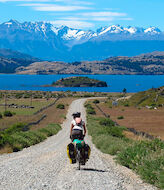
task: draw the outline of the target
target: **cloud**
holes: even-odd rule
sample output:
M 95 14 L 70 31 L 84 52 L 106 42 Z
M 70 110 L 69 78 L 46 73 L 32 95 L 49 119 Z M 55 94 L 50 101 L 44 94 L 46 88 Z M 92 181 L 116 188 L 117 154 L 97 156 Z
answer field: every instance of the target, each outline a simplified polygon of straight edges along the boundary
M 112 12 L 89 12 L 87 13 L 82 13 L 79 15 L 90 17 L 114 17 L 127 16 L 127 14 L 126 13 Z
M 94 3 L 86 1 L 82 1 L 68 0 L 0 0 L 0 2 L 4 3 L 7 2 L 48 2 L 57 3 L 55 2 L 59 3 L 62 3 L 76 5 L 93 5 Z
M 90 18 L 84 17 L 64 17 L 60 19 L 69 20 L 75 20 L 90 21 L 112 21 L 115 19 L 111 17 L 110 18 L 106 17 L 88 17 Z
M 73 11 L 82 10 L 86 10 L 91 9 L 90 7 L 82 6 L 73 6 L 75 5 L 70 6 L 64 5 L 50 4 L 34 3 L 29 3 L 25 4 L 21 4 L 18 6 L 29 6 L 33 8 L 34 10 L 39 11 L 62 11 L 60 12 L 65 11 Z
M 80 29 L 84 29 L 94 27 L 94 24 L 89 22 L 82 21 L 76 20 L 58 20 L 50 22 L 57 26 L 60 26 L 65 25 L 72 28 Z
M 7 2 L 50 2 L 52 0 L 0 0 L 0 2 L 4 3 Z M 54 1 L 59 1 L 57 0 L 56 0 Z
M 101 21 L 103 22 L 107 21 L 122 20 L 134 20 L 131 18 L 127 17 L 127 13 L 116 12 L 110 11 L 100 11 L 98 12 L 89 12 L 79 13 L 77 14 L 79 18 L 83 18 L 83 20 Z

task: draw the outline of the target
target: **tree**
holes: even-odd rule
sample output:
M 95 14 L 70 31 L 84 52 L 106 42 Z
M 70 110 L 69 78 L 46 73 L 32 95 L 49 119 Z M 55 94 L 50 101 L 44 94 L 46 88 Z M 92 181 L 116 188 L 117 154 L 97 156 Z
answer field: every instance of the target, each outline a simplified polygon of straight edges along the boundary
M 123 89 L 123 94 L 125 95 L 127 92 L 126 88 Z

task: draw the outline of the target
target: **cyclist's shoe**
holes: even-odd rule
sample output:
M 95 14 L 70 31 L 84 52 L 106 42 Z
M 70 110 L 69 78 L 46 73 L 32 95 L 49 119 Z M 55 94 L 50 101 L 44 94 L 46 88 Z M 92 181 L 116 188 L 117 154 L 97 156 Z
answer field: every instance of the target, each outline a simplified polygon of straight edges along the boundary
M 81 160 L 81 165 L 85 165 L 85 160 Z

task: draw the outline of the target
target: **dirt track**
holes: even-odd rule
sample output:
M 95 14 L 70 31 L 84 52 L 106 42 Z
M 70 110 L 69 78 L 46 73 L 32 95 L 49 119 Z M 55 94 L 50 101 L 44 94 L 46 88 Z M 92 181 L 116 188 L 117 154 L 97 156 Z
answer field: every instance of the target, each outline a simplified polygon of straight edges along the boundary
M 126 168 L 115 164 L 111 156 L 103 154 L 95 148 L 91 142 L 89 137 L 86 137 L 86 142 L 90 143 L 91 149 L 91 155 L 90 159 L 84 167 L 79 171 L 76 164 L 72 165 L 69 162 L 66 152 L 66 145 L 70 142 L 69 137 L 70 123 L 72 119 L 71 114 L 75 111 L 82 111 L 82 116 L 85 121 L 85 111 L 83 106 L 84 98 L 79 100 L 75 100 L 70 106 L 67 116 L 67 120 L 63 124 L 63 129 L 55 136 L 48 138 L 48 140 L 19 152 L 10 154 L 5 154 L 0 156 L 0 190 L 63 190 L 67 189 L 78 190 L 146 190 L 152 190 L 156 189 L 156 188 L 146 184 L 141 181 L 136 175 Z

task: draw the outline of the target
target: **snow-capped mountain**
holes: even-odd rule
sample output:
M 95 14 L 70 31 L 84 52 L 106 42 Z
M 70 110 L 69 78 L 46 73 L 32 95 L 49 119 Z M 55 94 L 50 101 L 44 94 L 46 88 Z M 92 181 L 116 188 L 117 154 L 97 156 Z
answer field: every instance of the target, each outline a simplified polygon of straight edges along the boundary
M 70 28 L 66 26 L 62 26 L 58 27 L 52 22 L 27 22 L 21 23 L 15 20 L 11 20 L 0 24 L 0 48 L 6 48 L 16 50 L 43 59 L 66 61 L 74 61 L 90 59 L 100 59 L 105 58 L 110 56 L 121 55 L 136 55 L 140 53 L 144 53 L 148 52 L 152 50 L 164 50 L 164 33 L 159 29 L 155 27 L 144 28 L 140 27 L 125 27 L 118 25 L 113 25 L 99 28 L 97 31 L 85 31 L 83 30 Z M 130 48 L 130 51 L 125 52 L 125 48 Z M 157 47 L 155 41 L 160 41 Z M 150 42 L 148 46 L 146 45 Z

